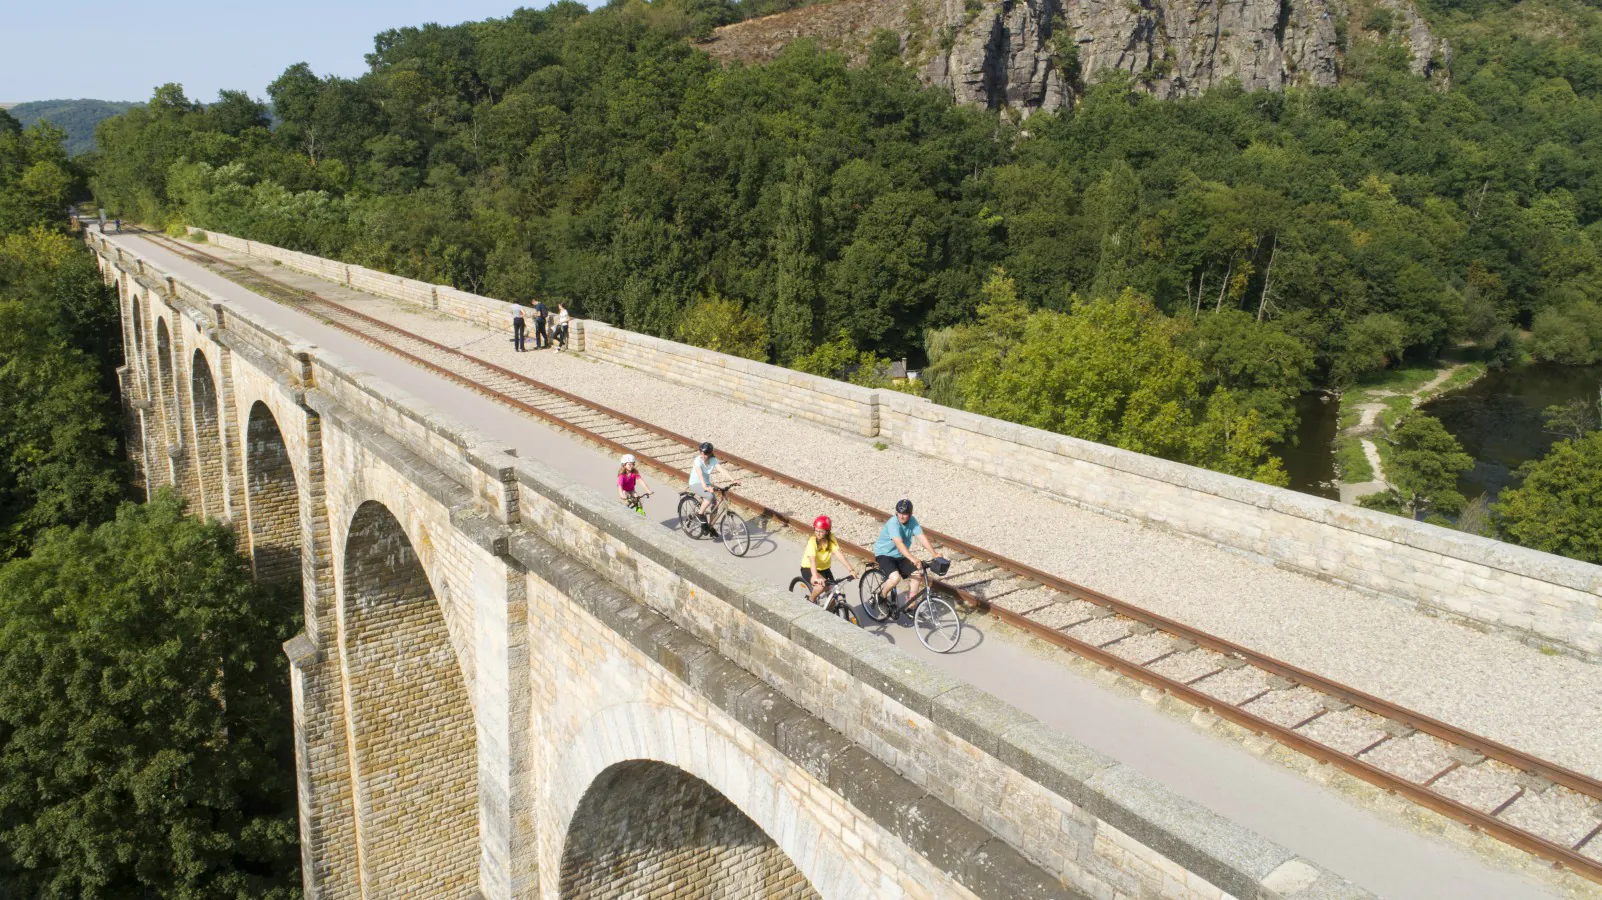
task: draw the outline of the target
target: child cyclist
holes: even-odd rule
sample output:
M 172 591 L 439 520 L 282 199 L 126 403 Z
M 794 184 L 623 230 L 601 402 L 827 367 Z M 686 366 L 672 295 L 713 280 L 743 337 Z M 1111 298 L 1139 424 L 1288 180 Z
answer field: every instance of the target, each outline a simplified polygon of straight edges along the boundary
M 828 516 L 820 515 L 814 521 L 814 531 L 808 542 L 802 559 L 801 576 L 810 581 L 811 589 L 809 598 L 814 604 L 823 590 L 835 579 L 830 566 L 839 547 L 839 542 L 832 532 L 832 523 Z M 841 553 L 839 557 L 849 576 L 854 578 L 856 574 L 846 555 Z
M 621 457 L 617 480 L 618 495 L 625 504 L 636 508 L 640 515 L 645 515 L 642 499 L 651 495 L 651 491 L 638 471 L 635 458 L 632 454 L 626 454 Z

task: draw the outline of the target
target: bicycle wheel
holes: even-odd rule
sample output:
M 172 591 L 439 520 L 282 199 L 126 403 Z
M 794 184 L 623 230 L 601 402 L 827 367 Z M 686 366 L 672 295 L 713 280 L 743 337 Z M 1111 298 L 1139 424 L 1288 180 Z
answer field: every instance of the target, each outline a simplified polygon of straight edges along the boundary
M 699 504 L 695 497 L 685 496 L 681 500 L 678 506 L 679 522 L 682 529 L 686 535 L 692 538 L 698 538 L 700 534 L 700 524 L 696 517 L 696 513 Z
M 835 614 L 852 625 L 860 627 L 860 623 L 846 597 L 842 594 L 837 596 Z
M 742 557 L 747 553 L 750 547 L 750 533 L 744 520 L 731 510 L 725 512 L 719 521 L 719 534 L 726 548 L 735 556 Z
M 956 647 L 961 637 L 963 623 L 955 608 L 948 600 L 931 594 L 926 596 L 915 611 L 913 624 L 921 643 L 933 652 L 948 653 Z
M 873 621 L 884 622 L 889 618 L 889 609 L 879 597 L 878 592 L 884 581 L 884 576 L 878 570 L 872 570 L 865 573 L 859 581 L 859 595 L 865 612 Z
M 800 577 L 794 577 L 790 583 L 788 591 L 794 595 L 806 600 L 810 600 L 810 584 L 808 580 Z

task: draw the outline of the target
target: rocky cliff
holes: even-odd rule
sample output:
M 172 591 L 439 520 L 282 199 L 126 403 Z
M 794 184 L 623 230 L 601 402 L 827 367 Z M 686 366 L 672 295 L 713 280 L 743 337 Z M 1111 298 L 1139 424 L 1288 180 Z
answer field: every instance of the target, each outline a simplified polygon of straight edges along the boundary
M 755 61 L 770 58 L 791 41 L 807 36 L 861 58 L 873 34 L 887 30 L 899 36 L 905 57 L 926 82 L 947 88 L 960 103 L 1009 108 L 1023 114 L 1071 103 L 1076 89 L 1115 70 L 1131 73 L 1144 90 L 1162 98 L 1194 95 L 1234 78 L 1247 90 L 1279 90 L 1292 84 L 1331 85 L 1339 78 L 1344 33 L 1371 27 L 1385 31 L 1372 37 L 1402 42 L 1411 56 L 1415 74 L 1442 78 L 1450 49 L 1436 39 L 1409 0 L 835 0 L 828 3 L 720 28 L 706 47 L 717 58 Z

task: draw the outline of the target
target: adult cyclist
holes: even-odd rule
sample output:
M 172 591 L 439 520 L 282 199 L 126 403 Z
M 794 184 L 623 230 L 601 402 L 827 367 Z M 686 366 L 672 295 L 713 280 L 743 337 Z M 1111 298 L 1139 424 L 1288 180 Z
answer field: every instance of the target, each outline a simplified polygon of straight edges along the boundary
M 704 530 L 711 529 L 706 517 L 714 501 L 714 488 L 713 474 L 720 464 L 715 456 L 713 444 L 709 442 L 702 442 L 699 447 L 699 452 L 690 465 L 688 491 L 699 496 L 700 500 L 697 510 L 697 516 Z
M 877 565 L 885 580 L 878 593 L 881 600 L 888 601 L 897 585 L 904 579 L 909 579 L 909 598 L 916 597 L 921 589 L 922 577 L 912 558 L 911 545 L 916 539 L 931 559 L 937 555 L 917 519 L 913 515 L 913 503 L 908 499 L 902 499 L 895 505 L 895 514 L 885 522 L 874 545 L 874 552 Z
M 809 539 L 801 563 L 801 576 L 809 581 L 811 587 L 809 599 L 816 604 L 819 595 L 835 580 L 831 567 L 834 556 L 839 547 L 838 539 L 832 534 L 832 524 L 829 516 L 821 515 L 814 520 L 814 533 Z M 846 555 L 840 553 L 839 560 L 844 565 L 849 577 L 856 577 L 855 571 Z

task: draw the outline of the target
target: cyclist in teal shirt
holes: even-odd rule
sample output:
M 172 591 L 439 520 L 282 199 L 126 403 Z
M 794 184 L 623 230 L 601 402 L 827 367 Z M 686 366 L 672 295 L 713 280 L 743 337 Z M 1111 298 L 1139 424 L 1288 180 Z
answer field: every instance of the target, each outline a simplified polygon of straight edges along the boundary
M 915 538 L 932 559 L 936 554 L 917 519 L 913 517 L 913 503 L 906 498 L 896 504 L 895 515 L 886 521 L 874 545 L 874 552 L 878 568 L 885 578 L 879 593 L 882 599 L 890 599 L 896 586 L 904 579 L 909 579 L 909 597 L 917 597 L 921 588 L 922 577 L 911 558 L 910 544 Z

